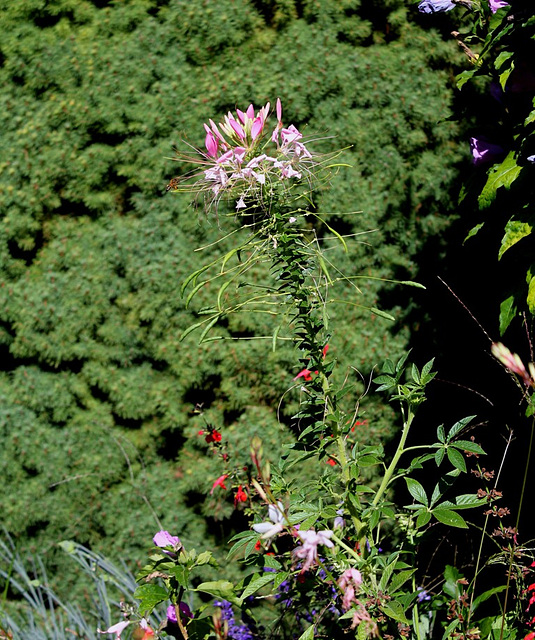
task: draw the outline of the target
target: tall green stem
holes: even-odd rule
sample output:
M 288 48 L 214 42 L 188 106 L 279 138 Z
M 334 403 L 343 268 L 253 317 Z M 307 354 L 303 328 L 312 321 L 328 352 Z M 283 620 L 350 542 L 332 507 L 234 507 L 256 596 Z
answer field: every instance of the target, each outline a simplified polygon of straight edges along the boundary
M 390 464 L 386 470 L 384 477 L 372 503 L 372 507 L 377 505 L 384 494 L 395 472 L 398 463 L 406 448 L 404 448 L 412 422 L 414 418 L 414 414 L 410 406 L 409 407 L 407 416 L 398 446 Z

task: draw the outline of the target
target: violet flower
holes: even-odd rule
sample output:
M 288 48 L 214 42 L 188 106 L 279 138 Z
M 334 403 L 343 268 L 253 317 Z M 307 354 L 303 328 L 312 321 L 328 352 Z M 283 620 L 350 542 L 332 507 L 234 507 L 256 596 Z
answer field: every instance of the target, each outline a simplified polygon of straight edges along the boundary
M 418 6 L 419 11 L 423 13 L 430 14 L 440 12 L 444 12 L 449 11 L 455 8 L 456 4 L 450 0 L 422 0 Z
M 504 149 L 500 146 L 472 136 L 470 139 L 470 146 L 473 159 L 473 162 L 476 166 L 492 162 L 504 154 Z
M 489 0 L 489 6 L 492 12 L 492 13 L 496 13 L 498 9 L 510 6 L 509 3 L 504 0 Z
M 303 541 L 302 545 L 293 550 L 295 556 L 304 560 L 304 561 L 301 571 L 303 573 L 309 569 L 313 564 L 317 563 L 318 555 L 318 545 L 321 544 L 331 548 L 334 547 L 334 543 L 329 539 L 333 535 L 332 531 L 326 530 L 317 532 L 313 529 L 305 531 L 298 531 L 297 536 Z

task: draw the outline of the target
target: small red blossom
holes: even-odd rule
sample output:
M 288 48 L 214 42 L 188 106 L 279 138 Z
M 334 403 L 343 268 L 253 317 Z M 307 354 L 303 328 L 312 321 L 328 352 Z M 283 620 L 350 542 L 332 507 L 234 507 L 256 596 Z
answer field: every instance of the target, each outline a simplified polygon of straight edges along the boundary
M 222 475 L 216 479 L 212 486 L 212 488 L 210 492 L 210 495 L 212 495 L 216 487 L 218 486 L 225 490 L 227 489 L 226 485 L 224 483 L 226 479 L 228 476 L 228 474 L 224 474 Z
M 214 429 L 210 431 L 210 432 L 205 438 L 206 442 L 209 443 L 213 442 L 218 443 L 216 442 L 221 442 L 222 438 L 222 434 L 218 431 Z
M 358 420 L 356 421 L 351 429 L 352 433 L 353 432 L 355 431 L 355 427 L 360 426 L 367 426 L 368 424 L 368 420 L 366 419 L 364 420 Z
M 332 458 L 330 458 L 326 461 L 326 465 L 327 464 L 334 467 L 336 465 L 336 461 Z
M 260 551 L 262 548 L 262 543 L 260 539 L 258 539 L 254 547 L 255 551 Z
M 234 504 L 235 508 L 236 508 L 239 502 L 243 502 L 247 501 L 248 497 L 247 492 L 243 490 L 242 485 L 239 485 L 238 490 L 235 495 L 234 500 Z
M 324 359 L 325 358 L 327 353 L 329 349 L 329 344 L 326 344 L 323 349 L 322 351 L 322 355 Z
M 313 372 L 312 371 L 306 368 L 305 368 L 293 379 L 294 381 L 298 379 L 299 378 L 303 377 L 306 382 L 311 381 L 312 379 L 312 373 L 318 374 L 318 370 Z
M 534 640 L 535 638 L 535 632 L 530 632 L 525 636 L 524 640 Z

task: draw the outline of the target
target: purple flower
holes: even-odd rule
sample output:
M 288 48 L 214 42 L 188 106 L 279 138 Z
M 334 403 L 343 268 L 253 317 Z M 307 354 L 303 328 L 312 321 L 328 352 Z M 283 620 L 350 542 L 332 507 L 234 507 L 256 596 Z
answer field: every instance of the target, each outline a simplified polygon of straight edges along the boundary
M 234 614 L 232 610 L 232 604 L 224 599 L 223 601 L 215 601 L 213 606 L 221 608 L 221 619 L 227 622 L 227 638 L 234 640 L 253 640 L 253 635 L 249 627 L 244 624 L 240 625 L 235 622 Z
M 181 618 L 193 618 L 193 615 L 189 607 L 186 603 L 182 602 L 178 604 Z M 167 609 L 166 614 L 169 621 L 173 623 L 177 623 L 177 619 L 175 605 L 170 604 Z
M 496 13 L 497 10 L 504 7 L 510 6 L 509 3 L 504 0 L 489 0 L 489 5 L 492 12 L 492 13 Z
M 426 590 L 423 589 L 423 587 L 418 587 L 417 589 L 419 593 L 418 592 L 417 601 L 420 603 L 424 601 L 428 601 L 431 600 L 431 597 Z
M 493 162 L 494 160 L 503 155 L 504 149 L 500 146 L 472 136 L 470 139 L 470 146 L 474 165 L 480 165 Z
M 423 13 L 430 14 L 440 12 L 444 12 L 452 10 L 456 6 L 455 3 L 450 0 L 422 0 L 418 6 L 419 11 Z

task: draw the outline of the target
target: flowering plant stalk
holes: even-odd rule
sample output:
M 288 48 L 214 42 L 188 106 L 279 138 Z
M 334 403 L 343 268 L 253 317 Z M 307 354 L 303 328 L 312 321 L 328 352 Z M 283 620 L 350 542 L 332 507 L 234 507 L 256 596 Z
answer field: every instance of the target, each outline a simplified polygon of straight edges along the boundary
M 148 617 L 155 607 L 167 606 L 167 620 L 150 632 L 159 637 L 237 639 L 284 637 L 308 640 L 317 637 L 434 637 L 433 625 L 457 629 L 460 617 L 451 626 L 443 593 L 431 595 L 419 582 L 417 546 L 431 526 L 469 527 L 460 511 L 489 504 L 489 498 L 470 493 L 452 494 L 452 485 L 467 470 L 466 457 L 484 455 L 480 445 L 462 436 L 473 417 L 461 419 L 449 429 L 437 427 L 437 442 L 429 446 L 410 443 L 410 430 L 434 373 L 432 360 L 420 369 L 405 356 L 396 362 L 387 359 L 374 382 L 400 407 L 403 425 L 393 456 L 388 460 L 382 446 L 373 446 L 354 437 L 359 409 L 345 407 L 346 388 L 333 382 L 335 336 L 331 331 L 328 311 L 329 291 L 335 283 L 308 221 L 319 218 L 310 205 L 314 186 L 325 181 L 325 170 L 333 166 L 332 160 L 315 155 L 296 126 L 283 126 L 281 102 L 276 100 L 276 125 L 269 130 L 269 104 L 256 111 L 252 105 L 235 116 L 229 113 L 220 124 L 205 124 L 205 150 L 197 151 L 199 171 L 192 173 L 193 183 L 176 179 L 170 183 L 170 191 L 190 190 L 205 197 L 207 211 L 214 214 L 228 201 L 245 237 L 241 245 L 220 258 L 219 276 L 224 279 L 208 321 L 199 322 L 191 330 L 204 324 L 202 340 L 223 315 L 240 310 L 246 304 L 271 306 L 271 312 L 286 320 L 297 352 L 294 391 L 300 392 L 300 406 L 291 423 L 285 453 L 276 469 L 265 459 L 260 438 L 251 442 L 251 470 L 246 484 L 239 472 L 226 471 L 214 481 L 212 491 L 235 487 L 234 506 L 247 501 L 250 527 L 234 536 L 228 558 L 246 566 L 244 577 L 235 584 L 223 573 L 219 580 L 202 581 L 203 568 L 217 565 L 211 552 L 185 549 L 178 537 L 166 531 L 157 532 L 147 565 L 139 573 L 140 616 Z M 227 303 L 230 283 L 238 287 L 245 272 L 260 261 L 267 262 L 273 283 L 240 303 Z M 299 486 L 284 476 L 292 466 L 313 458 L 327 463 L 324 473 Z M 426 462 L 441 470 L 441 479 L 429 492 L 415 476 Z M 208 266 L 189 277 L 182 290 L 192 287 L 188 303 L 208 280 L 202 280 Z M 400 506 L 392 501 L 392 485 L 404 477 L 407 491 Z M 225 434 L 211 426 L 206 442 L 219 447 Z M 376 468 L 377 484 L 370 483 L 369 468 Z M 119 635 L 125 623 L 107 631 Z

